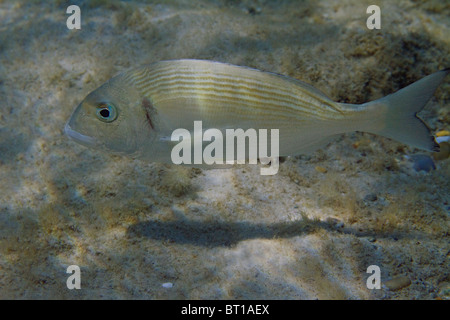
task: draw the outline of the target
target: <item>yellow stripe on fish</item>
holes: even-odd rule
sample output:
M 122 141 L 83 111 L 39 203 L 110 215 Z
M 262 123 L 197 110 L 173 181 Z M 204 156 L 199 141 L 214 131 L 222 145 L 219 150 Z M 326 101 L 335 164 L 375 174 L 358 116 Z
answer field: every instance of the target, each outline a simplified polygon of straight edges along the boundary
M 180 63 L 170 63 L 167 67 L 159 68 L 155 66 L 138 70 L 130 78 L 141 91 L 143 95 L 151 97 L 156 104 L 159 100 L 170 99 L 179 96 L 185 98 L 194 97 L 206 99 L 212 102 L 216 100 L 230 103 L 227 112 L 233 112 L 232 107 L 240 108 L 244 105 L 255 110 L 248 109 L 253 112 L 258 110 L 272 108 L 271 112 L 286 113 L 290 116 L 311 116 L 319 118 L 328 119 L 336 114 L 342 114 L 342 111 L 338 109 L 335 103 L 322 95 L 317 94 L 301 87 L 296 83 L 284 83 L 284 87 L 270 83 L 279 80 L 286 82 L 277 75 L 269 73 L 262 73 L 258 71 L 246 68 L 245 71 L 259 73 L 265 76 L 260 80 L 244 75 L 237 78 L 233 73 L 237 67 L 224 64 L 217 64 L 219 70 L 200 70 L 196 68 L 187 68 L 179 67 Z M 170 98 L 165 94 L 170 91 Z
M 288 156 L 314 150 L 338 134 L 355 131 L 363 131 L 384 136 L 426 150 L 438 151 L 438 146 L 427 127 L 416 115 L 425 105 L 448 73 L 449 69 L 434 73 L 386 97 L 360 105 L 337 103 L 309 84 L 281 75 L 218 62 L 197 60 L 173 60 L 159 62 L 127 71 L 113 78 L 87 96 L 76 109 L 66 125 L 66 133 L 77 142 L 89 146 L 153 161 L 171 162 L 170 151 L 174 144 L 168 138 L 175 129 L 182 128 L 192 131 L 194 121 L 202 121 L 202 129 L 217 128 L 223 132 L 227 129 L 279 129 L 280 155 Z

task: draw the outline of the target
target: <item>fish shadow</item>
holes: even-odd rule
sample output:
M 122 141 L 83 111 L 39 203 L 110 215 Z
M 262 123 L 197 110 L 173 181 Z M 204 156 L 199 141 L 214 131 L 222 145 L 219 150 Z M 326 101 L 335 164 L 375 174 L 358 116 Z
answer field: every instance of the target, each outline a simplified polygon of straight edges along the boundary
M 357 237 L 380 238 L 389 238 L 395 241 L 401 238 L 412 238 L 417 239 L 426 238 L 426 236 L 419 232 L 412 232 L 408 230 L 398 229 L 393 232 L 366 231 L 350 227 L 337 227 L 335 223 L 323 221 L 309 220 L 303 220 L 270 224 L 243 222 L 206 222 L 184 219 L 180 220 L 166 222 L 156 221 L 148 221 L 136 223 L 128 228 L 127 233 L 127 239 L 144 238 L 181 244 L 189 244 L 206 247 L 229 247 L 234 246 L 240 242 L 245 240 L 258 239 L 281 239 L 310 234 L 322 229 L 330 232 L 353 235 Z
M 183 219 L 169 222 L 153 221 L 140 222 L 129 227 L 127 234 L 128 238 L 141 237 L 157 240 L 173 242 L 181 244 L 192 244 L 200 246 L 211 247 L 223 246 L 227 247 L 235 245 L 241 241 L 250 239 L 263 238 L 267 239 L 281 237 L 288 237 L 300 234 L 306 232 L 305 224 L 301 221 L 292 224 L 280 223 L 271 225 L 263 224 L 257 224 L 246 222 L 205 222 Z

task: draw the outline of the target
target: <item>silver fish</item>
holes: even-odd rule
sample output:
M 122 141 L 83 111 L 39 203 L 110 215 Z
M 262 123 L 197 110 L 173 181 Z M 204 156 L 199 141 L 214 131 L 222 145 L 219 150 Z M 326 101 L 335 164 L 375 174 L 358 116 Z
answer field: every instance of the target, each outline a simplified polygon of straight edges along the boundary
M 415 116 L 426 104 L 450 70 L 446 69 L 432 74 L 386 97 L 359 105 L 334 102 L 324 94 L 307 83 L 281 75 L 223 63 L 198 60 L 175 60 L 159 62 L 127 71 L 114 77 L 88 95 L 75 110 L 65 127 L 66 135 L 85 146 L 123 154 L 150 161 L 171 163 L 171 153 L 174 143 L 170 138 L 174 129 L 183 128 L 192 131 L 194 122 L 201 119 L 204 129 L 215 128 L 225 133 L 225 129 L 279 129 L 279 156 L 297 155 L 319 147 L 338 134 L 356 131 L 368 132 L 390 138 L 411 146 L 431 151 L 438 151 L 439 147 L 425 123 Z

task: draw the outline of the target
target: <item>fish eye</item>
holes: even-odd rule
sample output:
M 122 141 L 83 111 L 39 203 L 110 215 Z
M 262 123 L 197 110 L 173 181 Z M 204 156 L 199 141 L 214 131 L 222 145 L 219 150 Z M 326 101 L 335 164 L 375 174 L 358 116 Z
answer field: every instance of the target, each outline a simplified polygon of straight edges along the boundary
M 97 108 L 96 114 L 99 120 L 106 122 L 110 122 L 114 121 L 117 117 L 117 113 L 116 109 L 112 104 L 106 103 L 101 103 Z

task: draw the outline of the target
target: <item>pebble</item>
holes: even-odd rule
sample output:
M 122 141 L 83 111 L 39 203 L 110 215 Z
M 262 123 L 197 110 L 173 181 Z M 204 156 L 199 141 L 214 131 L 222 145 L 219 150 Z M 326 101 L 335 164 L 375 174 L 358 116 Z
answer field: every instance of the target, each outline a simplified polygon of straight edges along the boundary
M 398 276 L 400 277 L 396 277 L 383 283 L 389 290 L 396 291 L 404 288 L 407 287 L 411 284 L 411 280 L 406 276 Z
M 321 173 L 327 173 L 327 169 L 325 168 L 320 166 L 316 166 L 315 169 L 317 171 Z
M 343 228 L 344 227 L 344 223 L 342 221 L 338 223 L 337 223 L 335 227 L 338 228 Z
M 416 154 L 418 155 L 413 155 L 409 156 L 410 161 L 412 161 L 414 170 L 418 172 L 422 171 L 429 172 L 436 169 L 433 159 L 427 155 L 421 154 Z
M 336 218 L 330 217 L 329 217 L 324 221 L 327 223 L 336 228 L 342 228 L 344 225 L 344 223 L 340 220 Z
M 341 220 L 338 220 L 338 219 L 331 217 L 327 217 L 325 221 L 327 223 L 334 226 L 335 225 Z
M 371 202 L 378 200 L 378 198 L 376 194 L 372 193 L 369 194 L 368 194 L 364 197 L 364 201 L 373 201 Z
M 173 283 L 167 282 L 169 283 L 164 283 L 163 282 L 162 287 L 167 288 L 172 288 L 173 287 Z
M 365 139 L 361 139 L 363 140 L 359 140 L 352 144 L 352 147 L 356 149 L 360 147 L 369 147 L 371 142 L 371 140 Z

